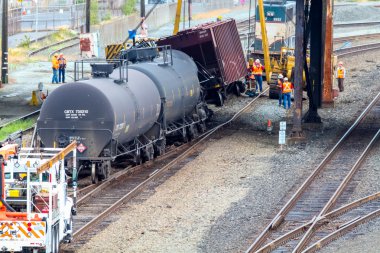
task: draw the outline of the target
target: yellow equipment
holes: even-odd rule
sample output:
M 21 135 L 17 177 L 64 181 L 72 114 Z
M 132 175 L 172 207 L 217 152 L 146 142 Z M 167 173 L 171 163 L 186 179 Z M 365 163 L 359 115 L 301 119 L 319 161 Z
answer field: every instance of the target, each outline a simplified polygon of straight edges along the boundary
M 258 5 L 260 21 L 261 28 L 262 34 L 262 45 L 264 56 L 264 60 L 266 75 L 267 79 L 271 77 L 272 72 L 269 55 L 269 47 L 267 35 L 265 19 L 264 8 L 263 0 L 258 0 Z
M 173 35 L 176 35 L 178 33 L 179 29 L 180 20 L 181 16 L 182 2 L 182 0 L 178 0 L 176 12 L 176 15 L 174 25 Z
M 278 75 L 281 74 L 286 77 L 290 80 L 292 80 L 293 70 L 295 63 L 294 48 L 290 48 L 284 47 L 281 48 L 280 57 L 274 55 L 271 60 L 270 56 L 268 40 L 267 35 L 265 17 L 263 0 L 258 0 L 258 6 L 260 18 L 261 31 L 266 31 L 262 33 L 262 47 L 264 55 L 264 59 L 266 75 L 267 83 L 270 87 L 269 94 L 269 98 L 278 98 L 280 93 L 280 89 L 277 85 Z M 303 76 L 304 88 L 305 84 L 306 77 L 304 72 Z M 307 60 L 308 64 L 310 60 L 308 56 Z

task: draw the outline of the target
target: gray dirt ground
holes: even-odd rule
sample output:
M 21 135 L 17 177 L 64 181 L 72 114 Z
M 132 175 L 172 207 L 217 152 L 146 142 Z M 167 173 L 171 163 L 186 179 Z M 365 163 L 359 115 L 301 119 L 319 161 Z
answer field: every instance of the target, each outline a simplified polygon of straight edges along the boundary
M 353 119 L 378 92 L 380 88 L 380 83 L 372 81 L 379 75 L 378 64 L 379 52 L 344 59 L 348 72 L 345 91 L 336 100 L 335 107 L 319 110 L 324 122 L 323 126 L 313 130 L 304 130 L 309 142 L 304 145 L 289 146 L 281 152 L 277 144 L 278 134 L 269 135 L 265 132 L 267 119 L 273 120 L 276 134 L 279 121 L 288 119 L 291 114 L 278 107 L 277 101 L 262 98 L 262 102 L 232 125 L 228 132 L 234 132 L 221 139 L 210 141 L 209 146 L 196 158 L 190 162 L 182 169 L 135 203 L 131 203 L 121 212 L 119 221 L 111 225 L 96 236 L 77 252 L 94 252 L 94 250 L 106 252 L 244 252 L 265 225 L 302 181 L 306 178 L 332 146 L 337 139 L 349 126 Z M 244 100 L 232 99 L 225 108 L 216 112 L 215 120 L 225 119 L 244 104 Z M 378 160 L 373 166 L 379 166 Z M 373 175 L 379 177 L 378 173 Z

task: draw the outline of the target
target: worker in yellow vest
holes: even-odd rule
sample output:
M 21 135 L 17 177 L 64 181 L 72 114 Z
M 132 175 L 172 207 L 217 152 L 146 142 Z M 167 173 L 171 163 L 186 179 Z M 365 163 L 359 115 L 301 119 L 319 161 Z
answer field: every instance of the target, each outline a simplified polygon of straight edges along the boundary
M 343 86 L 344 79 L 346 75 L 346 71 L 344 67 L 343 68 L 343 63 L 341 60 L 338 64 L 338 67 L 336 71 L 336 77 L 338 81 L 338 83 L 339 91 L 342 92 L 344 91 L 344 84 Z
M 259 89 L 261 93 L 263 91 L 262 86 L 262 82 L 263 80 L 262 75 L 264 68 L 263 64 L 262 66 L 259 59 L 257 59 L 256 58 L 255 63 L 252 68 L 252 72 L 255 78 L 256 82 L 256 91 L 257 93 Z
M 53 70 L 52 84 L 57 83 L 57 84 L 59 83 L 58 80 L 58 73 L 59 65 L 58 58 L 58 54 L 54 54 L 54 56 L 52 58 L 52 72 Z
M 291 103 L 291 94 L 294 88 L 292 83 L 288 81 L 288 78 L 286 77 L 283 78 L 284 82 L 282 84 L 283 103 L 285 109 L 290 109 Z

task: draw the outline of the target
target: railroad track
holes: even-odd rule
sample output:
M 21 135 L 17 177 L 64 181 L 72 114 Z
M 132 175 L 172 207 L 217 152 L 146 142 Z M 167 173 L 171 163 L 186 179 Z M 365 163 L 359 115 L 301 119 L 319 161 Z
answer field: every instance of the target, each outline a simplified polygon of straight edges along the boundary
M 29 52 L 28 57 L 30 57 L 42 52 L 46 51 L 52 48 L 66 43 L 71 42 L 75 40 L 79 40 L 79 39 L 79 37 L 74 37 L 72 38 L 71 38 L 61 41 L 48 45 L 33 51 Z M 66 48 L 68 46 L 62 46 L 63 49 L 55 50 L 48 56 L 50 56 L 56 52 L 62 50 Z M 78 45 L 79 43 L 79 41 L 77 42 L 74 43 L 76 44 L 70 44 L 73 45 Z
M 380 212 L 379 192 L 358 202 L 352 203 L 341 209 L 331 210 L 339 204 L 346 203 L 351 193 L 343 194 L 356 172 L 364 169 L 361 165 L 368 155 L 373 147 L 378 146 L 378 141 L 380 134 L 380 126 L 377 120 L 380 116 L 380 92 L 332 149 L 326 157 L 306 180 L 257 238 L 246 252 L 303 252 L 311 242 L 310 251 L 315 250 L 326 244 L 334 238 L 348 231 L 352 227 L 378 216 Z M 330 224 L 323 230 L 319 230 L 324 224 Z M 355 211 L 346 212 L 351 209 Z
M 102 224 L 107 225 L 114 220 L 104 221 L 109 215 L 115 213 L 117 209 L 142 191 L 153 181 L 163 177 L 168 171 L 176 167 L 182 167 L 182 162 L 186 164 L 188 158 L 193 154 L 200 145 L 205 143 L 216 131 L 231 123 L 251 107 L 261 96 L 260 94 L 227 121 L 209 130 L 201 135 L 191 143 L 188 143 L 181 146 L 171 154 L 167 154 L 154 160 L 150 163 L 130 168 L 119 172 L 111 176 L 110 179 L 93 189 L 85 195 L 78 199 L 78 214 L 74 219 L 74 229 L 73 240 L 71 244 L 63 245 L 62 250 L 69 251 L 79 245 L 84 243 L 96 233 L 96 224 Z M 263 92 L 266 92 L 270 89 L 268 88 Z M 105 226 L 98 226 L 98 229 Z
M 376 43 L 374 43 L 361 45 L 345 48 L 334 50 L 338 57 L 343 57 L 355 54 L 361 53 L 367 51 L 375 50 L 379 50 L 380 48 L 380 43 L 378 42 Z

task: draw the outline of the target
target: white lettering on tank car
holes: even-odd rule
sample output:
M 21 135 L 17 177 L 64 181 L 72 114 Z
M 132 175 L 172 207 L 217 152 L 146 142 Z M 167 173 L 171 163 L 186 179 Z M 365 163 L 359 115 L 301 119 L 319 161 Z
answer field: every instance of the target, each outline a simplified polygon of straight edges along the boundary
M 90 110 L 64 110 L 65 118 L 68 119 L 81 119 L 87 116 L 87 115 L 89 111 Z

